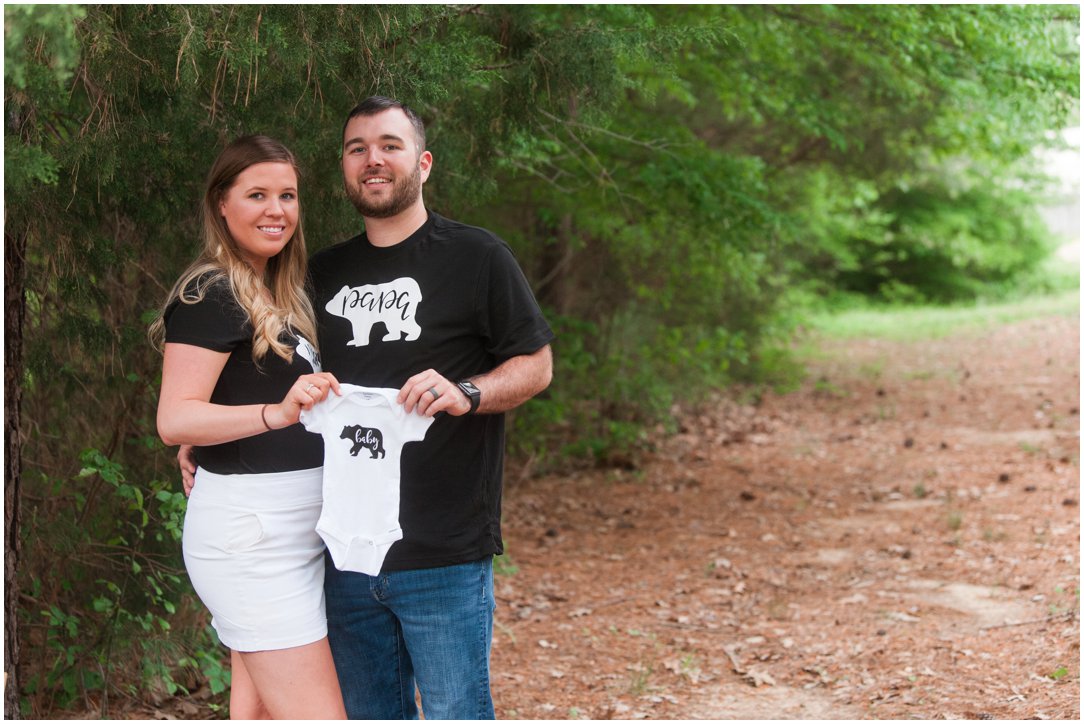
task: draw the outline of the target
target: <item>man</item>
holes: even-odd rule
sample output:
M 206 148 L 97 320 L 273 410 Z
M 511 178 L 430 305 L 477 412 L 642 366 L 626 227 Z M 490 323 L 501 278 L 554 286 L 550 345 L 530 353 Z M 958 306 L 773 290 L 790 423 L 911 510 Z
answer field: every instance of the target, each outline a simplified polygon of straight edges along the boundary
M 552 375 L 551 332 L 508 246 L 489 231 L 451 221 L 425 209 L 421 192 L 433 166 L 422 121 L 406 106 L 385 97 L 370 97 L 351 110 L 344 127 L 342 161 L 345 190 L 365 221 L 365 233 L 316 254 L 310 262 L 323 368 L 344 383 L 399 389 L 398 401 L 410 410 L 436 418 L 421 442 L 411 443 L 402 452 L 399 521 L 404 537 L 389 549 L 379 576 L 337 570 L 328 556 L 325 577 L 329 639 L 350 718 L 416 718 L 415 681 L 426 719 L 488 719 L 495 717 L 488 678 L 494 606 L 492 556 L 503 552 L 500 525 L 505 413 L 548 387 Z

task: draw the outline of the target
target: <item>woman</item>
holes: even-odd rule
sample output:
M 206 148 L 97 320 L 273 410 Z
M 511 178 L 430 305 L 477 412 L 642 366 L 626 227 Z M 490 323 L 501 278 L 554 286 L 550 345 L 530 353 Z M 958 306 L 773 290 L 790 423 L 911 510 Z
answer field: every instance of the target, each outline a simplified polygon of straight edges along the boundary
M 165 350 L 157 420 L 159 435 L 167 445 L 195 444 L 199 465 L 197 484 L 188 504 L 183 537 L 184 559 L 194 588 L 212 614 L 212 624 L 232 653 L 231 717 L 235 718 L 345 719 L 345 711 L 328 643 L 323 593 L 324 546 L 314 528 L 321 510 L 322 439 L 298 426 L 299 414 L 340 387 L 332 374 L 322 372 L 311 340 L 316 340 L 314 314 L 305 292 L 306 250 L 300 222 L 297 164 L 292 154 L 279 142 L 262 135 L 238 138 L 218 156 L 208 176 L 202 206 L 203 252 L 174 285 L 159 319 L 151 327 L 152 339 Z

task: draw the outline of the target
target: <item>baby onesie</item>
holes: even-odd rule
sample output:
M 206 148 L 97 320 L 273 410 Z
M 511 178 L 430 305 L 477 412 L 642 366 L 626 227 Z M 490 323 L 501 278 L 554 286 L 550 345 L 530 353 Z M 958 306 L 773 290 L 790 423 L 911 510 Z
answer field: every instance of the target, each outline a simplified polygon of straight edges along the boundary
M 310 431 L 321 435 L 324 441 L 323 508 L 316 529 L 325 542 L 337 569 L 378 575 L 385 556 L 394 542 L 403 538 L 398 518 L 400 495 L 400 459 L 405 443 L 423 439 L 434 419 L 408 412 L 396 400 L 398 390 L 341 384 L 342 396 L 332 394 L 309 410 L 301 412 L 300 422 Z

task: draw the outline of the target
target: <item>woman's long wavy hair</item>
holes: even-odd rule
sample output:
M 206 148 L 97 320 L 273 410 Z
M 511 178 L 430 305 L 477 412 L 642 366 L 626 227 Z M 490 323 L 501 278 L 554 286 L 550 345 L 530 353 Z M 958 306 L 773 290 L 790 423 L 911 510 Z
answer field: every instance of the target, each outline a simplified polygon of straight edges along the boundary
M 156 348 L 162 349 L 165 337 L 164 312 L 174 300 L 190 304 L 201 301 L 208 286 L 223 278 L 227 280 L 235 298 L 247 314 L 253 328 L 252 347 L 254 361 L 262 361 L 269 349 L 288 362 L 292 361 L 293 347 L 281 340 L 283 331 L 290 330 L 303 336 L 312 344 L 316 344 L 315 314 L 305 289 L 307 261 L 307 253 L 300 215 L 294 234 L 280 253 L 269 259 L 262 280 L 245 260 L 220 211 L 221 204 L 241 173 L 252 165 L 267 162 L 283 162 L 291 164 L 300 179 L 300 171 L 294 155 L 280 142 L 261 134 L 236 138 L 215 160 L 207 178 L 201 211 L 203 240 L 203 251 L 181 276 L 170 292 L 157 318 L 150 326 L 149 335 Z M 271 300 L 266 299 L 265 289 L 271 291 Z M 194 288 L 184 292 L 195 281 Z

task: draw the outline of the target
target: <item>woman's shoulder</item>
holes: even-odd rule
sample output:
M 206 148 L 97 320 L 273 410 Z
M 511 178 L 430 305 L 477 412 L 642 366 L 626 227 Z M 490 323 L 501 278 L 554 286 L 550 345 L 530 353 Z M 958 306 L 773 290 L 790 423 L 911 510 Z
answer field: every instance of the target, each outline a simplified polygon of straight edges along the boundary
M 199 272 L 191 276 L 179 291 L 175 302 L 196 303 L 205 299 L 209 299 L 217 303 L 234 299 L 227 274 L 222 270 L 216 269 L 207 269 Z
M 163 315 L 168 328 L 171 322 L 179 322 L 187 326 L 191 324 L 201 326 L 210 323 L 216 319 L 230 327 L 245 327 L 248 322 L 248 316 L 236 299 L 228 277 L 222 270 L 210 269 L 193 274 L 191 278 L 184 282 L 174 298 L 167 307 Z

